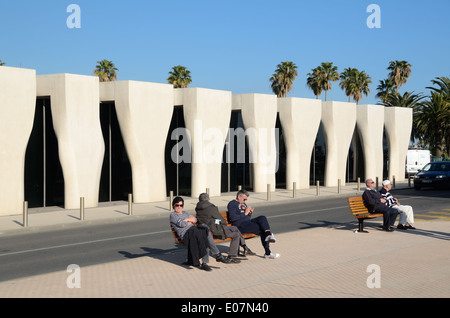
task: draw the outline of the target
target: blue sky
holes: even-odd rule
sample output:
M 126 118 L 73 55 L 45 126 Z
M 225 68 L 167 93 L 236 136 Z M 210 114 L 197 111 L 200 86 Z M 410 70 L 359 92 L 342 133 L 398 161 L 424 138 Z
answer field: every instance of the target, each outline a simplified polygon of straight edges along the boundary
M 118 80 L 132 80 L 165 83 L 171 68 L 176 65 L 186 66 L 191 72 L 193 80 L 191 87 L 201 87 L 231 91 L 235 94 L 250 93 L 272 94 L 269 80 L 280 61 L 293 61 L 298 67 L 299 75 L 289 96 L 295 97 L 316 98 L 306 86 L 306 74 L 323 62 L 333 62 L 341 71 L 348 67 L 354 67 L 364 71 L 372 77 L 371 94 L 359 103 L 378 103 L 375 97 L 378 81 L 386 78 L 388 62 L 392 60 L 407 60 L 412 66 L 411 78 L 399 91 L 429 92 L 425 89 L 436 76 L 450 76 L 450 0 L 419 1 L 415 0 L 341 0 L 308 1 L 298 0 L 260 1 L 248 0 L 205 1 L 83 0 L 12 0 L 2 0 L 0 15 L 0 58 L 8 66 L 36 69 L 37 74 L 69 73 L 91 75 L 97 61 L 103 59 L 112 60 L 118 69 Z M 365 11 L 372 2 L 381 8 L 381 28 L 369 28 L 366 22 L 371 13 Z M 66 22 L 71 13 L 66 10 L 70 4 L 78 4 L 81 10 L 81 28 L 68 28 Z M 348 101 L 336 81 L 328 95 L 328 100 Z

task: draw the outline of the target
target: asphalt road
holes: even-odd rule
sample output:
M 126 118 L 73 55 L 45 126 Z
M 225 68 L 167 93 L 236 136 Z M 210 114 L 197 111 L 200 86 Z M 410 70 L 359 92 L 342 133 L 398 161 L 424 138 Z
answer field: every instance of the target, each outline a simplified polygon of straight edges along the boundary
M 184 249 L 175 245 L 168 227 L 168 217 L 158 217 L 151 216 L 144 218 L 132 218 L 114 223 L 91 225 L 83 227 L 69 228 L 4 236 L 0 236 L 0 281 L 4 281 L 23 277 L 64 270 L 71 264 L 76 264 L 80 267 L 144 256 L 156 256 L 165 253 L 185 253 Z M 351 230 L 357 227 L 356 221 L 349 212 L 345 197 L 332 198 L 307 201 L 290 201 L 286 203 L 255 204 L 255 215 L 266 215 L 270 221 L 273 234 L 300 230 L 320 226 L 346 226 Z M 392 191 L 402 204 L 413 205 L 416 220 L 438 219 L 444 221 L 450 221 L 450 190 L 425 190 L 417 191 L 408 189 L 404 190 Z M 226 250 L 227 243 L 220 248 Z M 249 204 L 253 205 L 250 197 Z

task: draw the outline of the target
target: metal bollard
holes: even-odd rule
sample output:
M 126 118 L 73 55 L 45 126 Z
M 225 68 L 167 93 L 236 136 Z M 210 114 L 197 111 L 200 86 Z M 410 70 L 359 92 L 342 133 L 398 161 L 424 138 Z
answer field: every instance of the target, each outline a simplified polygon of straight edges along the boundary
M 84 197 L 80 197 L 80 220 L 84 220 Z
M 338 192 L 340 195 L 341 191 L 341 179 L 338 179 Z
M 25 201 L 23 203 L 23 227 L 27 227 L 28 225 L 28 203 L 29 202 Z
M 238 185 L 238 191 L 242 190 L 242 185 Z
M 173 191 L 170 191 L 169 198 L 169 210 L 173 209 L 172 208 L 173 195 Z
M 271 199 L 270 184 L 267 184 L 267 201 L 270 201 Z
M 128 194 L 128 215 L 132 215 L 132 194 L 130 194 L 132 193 Z
M 293 198 L 296 198 L 296 182 L 293 182 Z
M 378 186 L 379 182 L 378 177 L 376 177 L 376 190 L 378 190 Z
M 393 188 L 395 188 L 395 177 L 393 174 Z
M 209 194 L 210 190 L 209 188 L 206 188 L 206 194 L 210 195 Z
M 360 177 L 358 177 L 357 180 L 357 192 L 360 192 Z
M 318 179 L 316 182 L 316 196 L 319 196 L 320 194 L 320 182 Z

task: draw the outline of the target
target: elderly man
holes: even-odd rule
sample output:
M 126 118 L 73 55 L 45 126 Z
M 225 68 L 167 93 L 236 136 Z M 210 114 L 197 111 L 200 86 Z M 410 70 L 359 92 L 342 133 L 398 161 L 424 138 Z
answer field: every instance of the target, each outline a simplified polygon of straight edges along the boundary
M 414 224 L 413 208 L 408 205 L 401 205 L 397 199 L 389 192 L 393 186 L 389 180 L 384 180 L 382 183 L 383 187 L 380 191 L 380 193 L 385 200 L 387 200 L 385 204 L 389 207 L 395 208 L 399 211 L 400 215 L 399 223 L 397 227 L 399 229 L 405 230 L 408 229 L 416 229 L 410 224 Z
M 399 211 L 386 205 L 385 206 L 386 200 L 382 198 L 381 194 L 375 189 L 375 184 L 373 179 L 366 179 L 366 189 L 363 194 L 362 197 L 366 206 L 370 213 L 383 213 L 383 230 L 390 232 L 392 232 L 394 223 Z

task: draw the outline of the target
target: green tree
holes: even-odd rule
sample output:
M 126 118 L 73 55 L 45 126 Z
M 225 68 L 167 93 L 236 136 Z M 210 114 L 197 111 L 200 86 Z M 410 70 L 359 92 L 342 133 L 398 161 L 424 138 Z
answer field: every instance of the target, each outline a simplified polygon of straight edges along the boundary
M 270 79 L 272 91 L 279 97 L 286 97 L 289 92 L 293 87 L 293 83 L 298 75 L 297 67 L 294 62 L 286 61 L 277 65 L 275 72 Z
M 335 65 L 334 67 L 332 62 L 323 62 L 318 68 L 317 72 L 318 74 L 318 79 L 320 87 L 325 91 L 325 101 L 327 101 L 327 94 L 328 90 L 331 90 L 332 88 L 331 82 L 334 82 L 339 80 L 339 76 L 338 69 Z
M 96 69 L 93 71 L 95 75 L 99 77 L 101 83 L 102 82 L 106 82 L 113 81 L 117 79 L 117 75 L 116 71 L 118 71 L 113 62 L 105 59 L 101 61 L 97 61 Z
M 308 73 L 307 76 L 307 85 L 313 92 L 316 97 L 316 99 L 318 99 L 322 92 L 322 88 L 320 84 L 319 77 L 319 68 L 314 68 L 313 70 L 312 68 L 312 73 Z
M 395 93 L 395 87 L 394 83 L 390 80 L 388 79 L 384 79 L 386 80 L 380 80 L 378 85 L 377 88 L 378 94 L 377 92 L 376 97 L 380 99 L 383 105 L 387 103 L 390 96 L 391 95 Z
M 1 59 L 0 61 L 0 66 L 1 66 L 5 65 L 4 61 L 3 63 Z
M 174 88 L 184 88 L 188 87 L 192 80 L 190 73 L 190 72 L 186 67 L 179 65 L 173 67 L 169 74 L 170 75 L 167 79 L 170 84 L 173 84 Z
M 340 76 L 341 80 L 339 86 L 343 89 L 345 93 L 348 97 L 350 102 L 351 97 L 358 104 L 361 99 L 363 94 L 367 96 L 370 92 L 369 86 L 372 82 L 370 76 L 363 71 L 359 71 L 357 68 L 348 68 L 344 69 Z
M 420 104 L 420 106 L 416 108 L 414 115 L 415 124 L 418 130 L 417 133 L 420 139 L 429 145 L 431 150 L 437 157 L 441 157 L 448 148 L 449 134 L 450 108 L 450 104 L 443 94 L 436 91 L 432 91 L 428 99 Z
M 402 85 L 406 83 L 409 78 L 411 73 L 411 67 L 413 66 L 406 61 L 400 61 L 396 60 L 394 61 L 390 61 L 387 69 L 390 71 L 388 78 L 390 80 L 394 83 L 397 94 L 399 90 L 399 89 Z

